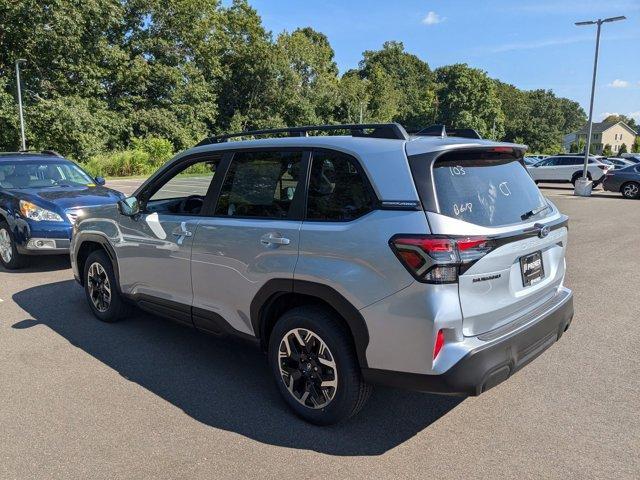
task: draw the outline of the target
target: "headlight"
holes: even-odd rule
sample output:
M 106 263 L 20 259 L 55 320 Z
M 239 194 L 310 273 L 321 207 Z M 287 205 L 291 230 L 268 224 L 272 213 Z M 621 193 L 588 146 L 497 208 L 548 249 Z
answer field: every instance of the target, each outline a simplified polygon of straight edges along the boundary
M 38 206 L 30 202 L 21 200 L 19 203 L 20 207 L 20 211 L 23 216 L 28 219 L 35 221 L 47 221 L 62 222 L 63 218 L 56 213 L 45 209 Z

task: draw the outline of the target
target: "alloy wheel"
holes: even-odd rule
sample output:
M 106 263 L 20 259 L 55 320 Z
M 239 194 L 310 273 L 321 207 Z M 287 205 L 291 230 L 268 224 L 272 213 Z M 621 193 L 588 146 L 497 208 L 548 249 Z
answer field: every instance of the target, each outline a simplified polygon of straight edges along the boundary
M 279 367 L 282 380 L 289 392 L 300 404 L 313 409 L 318 409 L 326 407 L 336 395 L 338 383 L 338 373 L 335 358 L 325 342 L 316 334 L 308 329 L 296 328 L 288 332 L 281 340 L 278 355 Z
M 639 190 L 638 185 L 634 183 L 633 183 L 626 185 L 623 190 L 623 194 L 627 197 L 631 198 L 635 198 L 638 194 Z
M 104 267 L 99 262 L 94 262 L 89 268 L 87 281 L 90 298 L 94 306 L 99 312 L 103 313 L 107 311 L 111 303 L 111 287 L 109 279 Z
M 13 256 L 13 253 L 11 239 L 7 230 L 3 228 L 0 231 L 0 256 L 5 263 L 10 263 Z

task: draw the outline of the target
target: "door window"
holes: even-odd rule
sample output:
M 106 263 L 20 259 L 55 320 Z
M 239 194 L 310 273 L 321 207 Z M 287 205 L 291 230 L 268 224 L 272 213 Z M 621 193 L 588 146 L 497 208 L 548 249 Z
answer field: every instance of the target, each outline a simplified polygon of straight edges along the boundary
M 176 173 L 163 183 L 155 186 L 152 194 L 146 203 L 146 212 L 152 212 L 191 215 L 199 215 L 204 205 L 204 201 L 220 161 L 220 155 L 195 162 L 187 163 Z
M 288 218 L 299 182 L 303 174 L 301 170 L 302 152 L 257 151 L 259 152 L 241 152 L 235 154 L 225 178 L 215 211 L 215 216 L 243 217 L 273 219 L 283 219 Z
M 374 207 L 374 198 L 366 178 L 352 157 L 338 152 L 321 152 L 314 153 L 309 186 L 306 218 L 310 220 L 323 221 L 349 221 L 357 218 L 371 211 Z

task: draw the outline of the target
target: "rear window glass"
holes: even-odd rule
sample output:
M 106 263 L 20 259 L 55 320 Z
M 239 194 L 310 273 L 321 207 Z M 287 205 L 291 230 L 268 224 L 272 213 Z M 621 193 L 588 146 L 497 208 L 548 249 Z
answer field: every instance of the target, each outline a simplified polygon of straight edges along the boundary
M 457 160 L 455 159 L 438 161 L 434 165 L 433 172 L 440 213 L 461 220 L 483 226 L 500 226 L 529 221 L 544 217 L 548 214 L 548 204 L 523 165 L 518 161 L 511 158 L 507 159 Z

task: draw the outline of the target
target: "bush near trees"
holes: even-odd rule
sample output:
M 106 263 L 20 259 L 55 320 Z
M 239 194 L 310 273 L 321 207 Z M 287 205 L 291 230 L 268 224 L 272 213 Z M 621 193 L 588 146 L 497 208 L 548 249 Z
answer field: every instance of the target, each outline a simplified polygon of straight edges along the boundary
M 14 61 L 20 57 L 28 60 L 22 70 L 23 92 L 28 148 L 51 148 L 83 163 L 95 173 L 114 175 L 149 173 L 172 153 L 192 146 L 207 135 L 248 129 L 322 123 L 398 121 L 411 130 L 442 122 L 451 127 L 474 127 L 485 137 L 528 144 L 532 151 L 558 153 L 564 133 L 576 130 L 587 120 L 580 105 L 546 90 L 525 91 L 493 79 L 483 71 L 461 63 L 432 70 L 427 62 L 406 51 L 402 42 L 388 41 L 378 50 L 365 51 L 358 67 L 340 74 L 334 59 L 334 51 L 325 35 L 308 27 L 275 35 L 266 30 L 257 12 L 244 0 L 230 2 L 189 0 L 86 0 L 82 2 L 23 0 L 16 2 L 0 2 L 1 33 L 0 38 L 0 150 L 16 150 L 20 143 L 15 91 Z M 151 153 L 150 143 L 161 149 Z

